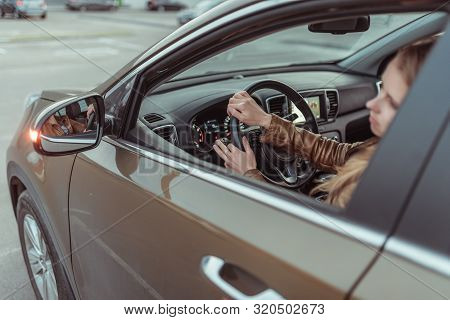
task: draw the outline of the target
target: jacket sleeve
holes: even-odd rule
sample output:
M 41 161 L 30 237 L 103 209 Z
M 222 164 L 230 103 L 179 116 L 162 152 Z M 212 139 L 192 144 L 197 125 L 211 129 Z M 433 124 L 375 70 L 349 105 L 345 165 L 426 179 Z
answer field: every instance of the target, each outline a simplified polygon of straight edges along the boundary
M 247 170 L 243 175 L 247 177 L 249 177 L 263 182 L 267 182 L 266 181 L 263 176 L 261 172 L 257 169 L 249 169 L 251 170 Z
M 59 125 L 54 125 L 50 123 L 48 122 L 49 121 L 45 122 L 41 130 L 41 133 L 44 135 L 50 136 L 51 137 L 60 136 L 64 135 L 64 133 L 60 127 Z
M 74 133 L 75 134 L 83 133 L 86 128 L 87 127 L 83 124 L 78 122 L 71 119 L 69 119 L 70 123 L 71 127 L 72 126 Z
M 272 119 L 269 127 L 260 137 L 261 143 L 268 143 L 278 148 L 281 148 L 290 153 L 293 152 L 308 160 L 317 168 L 324 171 L 336 173 L 336 167 L 343 165 L 347 158 L 347 154 L 349 150 L 361 144 L 361 142 L 351 144 L 347 143 L 340 143 L 317 134 L 312 133 L 302 128 L 298 128 L 291 122 L 272 114 Z

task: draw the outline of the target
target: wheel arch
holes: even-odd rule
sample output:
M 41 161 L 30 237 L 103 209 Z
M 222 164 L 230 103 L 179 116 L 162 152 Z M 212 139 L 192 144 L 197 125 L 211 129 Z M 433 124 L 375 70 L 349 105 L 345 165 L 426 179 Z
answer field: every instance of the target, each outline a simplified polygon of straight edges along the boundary
M 31 181 L 27 176 L 24 170 L 15 162 L 12 161 L 7 164 L 7 172 L 8 186 L 15 216 L 17 219 L 17 202 L 22 192 L 27 190 L 35 203 L 42 216 L 43 221 L 40 221 L 46 226 L 56 250 L 56 254 L 59 259 L 64 256 L 61 249 L 59 241 L 58 242 L 47 212 L 44 208 L 39 196 L 39 193 Z M 63 262 L 62 264 L 64 272 L 71 286 L 71 289 L 76 299 L 80 298 L 79 297 L 77 286 L 71 268 L 67 263 Z
M 17 216 L 17 209 L 16 211 L 18 199 L 20 195 L 23 191 L 27 190 L 26 186 L 23 183 L 18 177 L 14 176 L 10 178 L 9 187 L 12 205 L 13 206 L 13 210 L 16 216 Z

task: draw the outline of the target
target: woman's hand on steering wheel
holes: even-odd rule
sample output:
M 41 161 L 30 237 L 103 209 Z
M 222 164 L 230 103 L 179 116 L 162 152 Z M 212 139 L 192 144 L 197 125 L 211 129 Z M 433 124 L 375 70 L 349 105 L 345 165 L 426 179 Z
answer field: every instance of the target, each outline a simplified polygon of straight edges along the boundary
M 86 117 L 89 118 L 92 113 L 95 113 L 95 108 L 93 104 L 90 104 L 88 107 Z
M 270 125 L 271 119 L 271 115 L 265 112 L 256 102 L 246 91 L 242 91 L 233 95 L 233 97 L 229 99 L 229 103 L 227 108 L 227 112 L 229 116 L 234 116 L 240 121 L 250 126 L 256 125 L 268 129 Z
M 240 150 L 231 143 L 226 146 L 223 142 L 218 139 L 213 146 L 214 149 L 219 156 L 223 159 L 225 163 L 225 167 L 230 169 L 240 174 L 244 174 L 247 170 L 256 169 L 256 159 L 253 151 L 246 137 L 243 137 L 243 144 L 245 151 Z

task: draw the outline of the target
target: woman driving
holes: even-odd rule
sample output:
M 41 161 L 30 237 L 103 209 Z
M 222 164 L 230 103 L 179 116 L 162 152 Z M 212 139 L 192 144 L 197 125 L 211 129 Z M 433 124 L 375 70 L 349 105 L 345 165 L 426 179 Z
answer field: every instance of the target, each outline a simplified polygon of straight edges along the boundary
M 314 188 L 310 194 L 322 191 L 328 194 L 326 202 L 335 206 L 342 207 L 346 206 L 360 178 L 377 146 L 378 140 L 382 138 L 396 114 L 428 53 L 434 42 L 434 37 L 407 46 L 397 51 L 388 63 L 381 77 L 383 85 L 378 95 L 366 103 L 366 107 L 370 110 L 370 127 L 374 137 L 362 142 L 352 143 L 339 143 L 295 126 L 292 122 L 283 119 L 275 115 L 266 113 L 246 91 L 238 92 L 228 101 L 227 114 L 235 117 L 240 121 L 250 126 L 260 126 L 265 129 L 260 137 L 260 141 L 283 149 L 289 153 L 294 153 L 310 161 L 314 167 L 323 171 L 336 174 L 333 178 Z M 265 180 L 261 172 L 257 169 L 255 156 L 246 137 L 243 137 L 244 152 L 240 150 L 231 143 L 227 146 L 220 140 L 215 141 L 214 149 L 224 161 L 226 167 L 238 173 L 263 181 Z
M 66 115 L 61 115 L 57 112 L 48 118 L 41 129 L 41 133 L 48 136 L 54 137 L 61 136 L 65 136 L 75 134 L 80 134 L 85 132 L 90 131 L 88 127 L 89 122 L 88 120 L 92 114 L 95 115 L 95 108 L 92 100 L 88 100 L 89 104 L 86 112 L 86 123 L 82 123 L 75 120 Z

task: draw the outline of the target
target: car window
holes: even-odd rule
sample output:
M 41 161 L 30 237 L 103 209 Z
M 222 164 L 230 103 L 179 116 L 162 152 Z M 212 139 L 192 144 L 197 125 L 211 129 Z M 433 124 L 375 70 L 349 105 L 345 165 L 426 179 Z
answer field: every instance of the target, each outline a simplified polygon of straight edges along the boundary
M 174 80 L 205 75 L 218 74 L 226 72 L 284 66 L 334 62 L 346 58 L 362 48 L 397 29 L 423 16 L 424 13 L 401 13 L 397 14 L 384 14 L 371 16 L 371 26 L 366 32 L 344 34 L 340 35 L 320 33 L 313 33 L 308 30 L 308 26 L 300 26 L 257 39 L 226 51 L 202 62 L 177 76 Z
M 346 80 L 341 83 L 328 80 L 336 77 L 337 72 L 331 72 L 326 77 L 322 67 L 307 75 L 316 77 L 314 82 L 297 82 L 301 72 L 296 74 L 287 72 L 276 74 L 277 80 L 285 79 L 286 83 L 298 83 L 297 91 L 305 91 L 306 103 L 317 121 L 322 121 L 319 125 L 324 138 L 315 137 L 320 144 L 327 144 L 343 152 L 330 152 L 330 154 L 340 154 L 337 158 L 346 160 L 341 163 L 326 163 L 327 159 L 309 158 L 306 164 L 300 159 L 291 159 L 291 155 L 268 160 L 263 163 L 265 151 L 255 155 L 258 170 L 237 172 L 256 183 L 270 183 L 286 190 L 294 191 L 302 198 L 315 199 L 321 202 L 324 200 L 341 209 L 346 208 L 359 186 L 360 179 L 377 149 L 378 139 L 368 139 L 364 145 L 350 145 L 354 141 L 362 142 L 366 139 L 365 132 L 369 132 L 369 137 L 373 137 L 368 110 L 364 110 L 365 104 L 377 94 L 376 83 L 378 79 L 348 74 L 352 86 Z M 229 146 L 231 139 L 231 118 L 227 113 L 228 100 L 231 95 L 251 82 L 250 76 L 228 79 L 221 82 L 203 82 L 199 74 L 198 86 L 191 80 L 170 83 L 167 90 L 147 94 L 140 105 L 139 122 L 170 143 L 177 134 L 178 147 L 210 165 L 225 166 L 224 156 L 214 149 L 214 145 L 219 139 Z M 267 39 L 289 39 L 284 35 L 294 35 L 301 27 L 297 26 L 268 35 L 218 54 L 192 67 L 176 77 L 179 81 L 185 74 L 195 74 L 203 65 L 233 72 L 233 60 L 235 56 L 243 57 L 256 68 L 263 68 L 271 65 L 258 63 L 258 58 L 265 57 L 278 61 L 285 61 L 285 57 L 293 57 L 288 40 L 285 55 L 272 55 L 263 50 L 262 55 L 257 51 L 248 50 L 248 45 L 264 44 Z M 346 103 L 359 104 L 346 114 L 354 114 L 345 119 L 327 118 L 331 113 L 325 111 L 327 101 L 337 101 L 340 90 L 345 91 L 350 86 L 352 90 L 351 94 L 359 99 L 349 99 Z M 265 100 L 266 111 L 283 116 L 298 115 L 297 129 L 305 124 L 297 109 L 285 100 L 268 102 L 272 98 L 281 98 L 279 93 L 278 97 L 267 95 L 259 101 L 261 106 Z M 422 13 L 381 15 L 373 19 L 372 27 L 379 23 L 389 24 L 392 30 L 423 15 Z M 334 51 L 338 56 L 343 51 L 333 48 L 328 52 L 329 43 L 322 41 L 331 37 L 342 40 L 342 35 L 323 34 L 322 40 L 311 45 L 317 52 L 324 51 L 330 55 Z M 365 45 L 377 37 L 364 38 L 361 34 L 353 34 L 354 40 L 346 50 L 355 44 Z M 349 165 L 344 174 L 343 167 L 349 158 L 359 166 L 353 167 Z M 258 136 L 248 137 L 253 149 Z M 277 167 L 274 162 L 291 161 L 283 167 Z M 380 37 L 386 34 L 386 29 L 376 31 Z M 305 184 L 298 182 L 305 177 L 311 178 Z M 350 129 L 354 125 L 353 136 L 356 140 L 351 140 Z M 319 155 L 327 152 L 315 152 L 310 149 L 310 153 Z M 331 139 L 335 139 L 345 144 L 339 145 Z M 310 169 L 318 169 L 312 176 Z M 249 126 L 243 125 L 241 130 L 246 130 Z M 340 116 L 336 111 L 332 117 Z M 339 169 L 341 176 L 335 176 Z M 334 128 L 332 122 L 338 123 Z M 312 150 L 315 144 L 311 142 Z
M 111 118 L 113 122 L 113 134 L 117 135 L 118 131 L 121 127 L 123 122 L 126 109 L 130 95 L 131 95 L 136 77 L 132 77 L 131 79 L 126 79 L 120 82 L 107 93 L 105 97 L 105 114 Z

